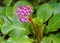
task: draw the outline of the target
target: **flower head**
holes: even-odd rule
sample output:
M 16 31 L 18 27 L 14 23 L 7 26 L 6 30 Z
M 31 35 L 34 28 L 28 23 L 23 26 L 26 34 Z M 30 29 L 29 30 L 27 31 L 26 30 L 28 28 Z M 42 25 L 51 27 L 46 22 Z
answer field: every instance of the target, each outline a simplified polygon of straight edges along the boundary
M 31 6 L 18 6 L 17 13 L 20 21 L 23 22 L 27 22 L 28 24 L 29 20 L 28 15 L 29 17 L 32 12 L 33 14 L 33 10 L 32 10 Z

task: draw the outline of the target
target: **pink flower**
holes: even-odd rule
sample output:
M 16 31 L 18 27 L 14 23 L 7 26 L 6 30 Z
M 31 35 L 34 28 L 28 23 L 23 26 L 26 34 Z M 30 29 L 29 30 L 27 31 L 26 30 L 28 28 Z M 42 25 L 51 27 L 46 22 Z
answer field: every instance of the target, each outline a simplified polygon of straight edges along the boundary
M 26 23 L 30 22 L 28 17 L 29 17 L 32 12 L 33 14 L 33 11 L 31 7 L 29 6 L 18 6 L 17 13 L 20 21 L 22 22 L 26 22 Z
M 28 22 L 30 22 L 28 18 L 21 17 L 18 19 L 22 22 L 30 23 Z

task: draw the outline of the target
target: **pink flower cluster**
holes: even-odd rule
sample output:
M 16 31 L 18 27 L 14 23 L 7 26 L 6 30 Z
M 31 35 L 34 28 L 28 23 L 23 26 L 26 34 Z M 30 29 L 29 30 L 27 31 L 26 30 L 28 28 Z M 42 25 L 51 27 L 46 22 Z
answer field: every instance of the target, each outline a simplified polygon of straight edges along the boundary
M 17 13 L 19 17 L 19 20 L 22 22 L 26 22 L 26 23 L 30 22 L 28 17 L 29 17 L 30 14 L 34 12 L 33 11 L 31 7 L 29 6 L 18 6 Z

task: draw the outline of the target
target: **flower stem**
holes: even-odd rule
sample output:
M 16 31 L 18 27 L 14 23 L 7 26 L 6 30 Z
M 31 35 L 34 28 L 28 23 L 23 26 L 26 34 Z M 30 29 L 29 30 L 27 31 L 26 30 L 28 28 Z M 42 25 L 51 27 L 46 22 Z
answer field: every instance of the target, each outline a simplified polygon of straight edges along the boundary
M 36 29 L 31 16 L 30 17 L 30 21 L 33 27 L 33 31 L 36 36 Z
M 31 15 L 30 17 L 30 21 L 33 27 L 33 29 L 32 29 L 34 33 L 35 36 L 36 34 L 36 42 L 34 43 L 41 43 L 41 42 L 43 35 L 43 26 L 41 26 L 37 29 L 40 29 L 37 31 L 35 24 L 34 25 Z
M 38 39 L 38 43 L 42 43 L 41 42 L 43 35 L 43 28 L 41 27 L 39 27 Z

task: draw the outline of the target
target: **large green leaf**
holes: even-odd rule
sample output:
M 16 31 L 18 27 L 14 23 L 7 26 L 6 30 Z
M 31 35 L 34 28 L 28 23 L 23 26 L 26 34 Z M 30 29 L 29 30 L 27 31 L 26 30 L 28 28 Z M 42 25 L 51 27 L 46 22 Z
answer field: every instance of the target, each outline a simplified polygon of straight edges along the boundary
M 59 14 L 60 14 L 60 3 L 58 3 L 56 7 L 54 9 L 54 15 Z
M 24 27 L 27 31 L 28 33 L 32 33 L 32 24 L 30 23 L 22 23 Z
M 16 27 L 15 26 L 15 30 L 14 28 L 13 30 L 9 32 L 9 36 L 13 38 L 18 38 L 24 35 L 27 35 L 28 31 L 27 33 L 26 30 L 24 28 L 20 28 L 20 29 Z
M 4 22 L 4 19 L 3 19 L 5 15 L 4 14 L 4 7 L 1 7 L 0 5 L 0 30 Z
M 49 21 L 48 25 L 46 29 L 46 32 L 55 31 L 59 29 L 60 27 L 60 14 L 56 14 L 58 15 L 54 15 Z
M 51 35 L 47 37 L 43 37 L 43 39 L 42 39 L 41 43 L 60 43 L 60 35 L 58 34 L 54 35 Z
M 0 43 L 7 43 L 6 40 L 3 39 L 3 37 L 0 37 Z
M 7 18 L 11 23 L 11 17 L 13 17 L 12 12 L 12 8 L 13 7 L 10 6 L 6 7 L 5 12 Z
M 46 22 L 52 15 L 52 8 L 49 4 L 45 3 L 47 4 L 40 5 L 37 10 L 37 17 L 43 21 L 44 22 Z
M 1 30 L 3 34 L 7 34 L 9 31 L 13 29 L 12 27 L 12 23 L 11 25 L 10 20 L 9 22 L 5 16 L 4 22 L 5 20 L 5 22 L 2 27 Z
M 53 17 L 49 20 L 48 25 L 46 28 L 46 31 L 44 32 L 54 31 L 58 30 L 60 27 L 60 2 L 54 9 L 54 13 Z
M 18 3 L 17 1 L 13 7 L 13 14 L 17 14 L 17 11 L 16 13 L 18 6 L 29 5 L 30 5 L 28 2 L 24 1 L 18 1 Z
M 43 43 L 51 43 L 51 39 L 47 37 L 43 37 L 42 41 L 40 42 Z
M 7 17 L 11 17 L 12 15 L 12 7 L 8 6 L 10 7 L 6 7 L 5 13 Z
M 6 41 L 9 43 L 33 43 L 33 40 L 28 38 L 25 34 L 24 36 L 19 36 L 21 37 L 14 39 L 15 38 L 10 38 Z
M 50 35 L 49 37 L 50 37 L 52 42 L 55 43 L 60 43 L 60 35 L 58 34 L 54 35 Z
M 9 33 L 11 30 L 13 30 L 13 29 L 17 29 L 17 31 L 20 30 L 19 32 L 22 30 L 22 32 L 26 31 L 26 29 L 23 26 L 22 23 L 19 20 L 17 16 L 14 16 L 10 18 L 10 21 L 7 18 L 5 19 L 5 23 L 3 25 L 1 30 L 3 34 L 6 34 Z M 16 31 L 15 32 L 16 32 Z M 18 32 L 17 33 L 18 33 Z
M 12 20 L 10 20 L 14 23 L 12 25 L 14 29 L 12 31 L 11 30 L 9 34 L 10 36 L 15 38 L 20 36 L 26 34 L 26 35 L 30 33 L 28 29 L 24 27 L 23 23 L 19 21 L 18 17 L 15 17 L 18 15 L 14 16 Z M 25 24 L 25 26 L 26 26 L 26 25 Z M 28 27 L 28 26 L 27 25 L 27 27 Z
M 5 11 L 5 15 L 6 15 L 4 18 L 5 23 L 3 24 L 2 29 L 1 29 L 4 34 L 6 34 L 13 29 L 12 24 L 10 20 L 12 16 L 11 17 L 12 13 L 12 7 L 6 7 Z M 9 28 L 10 28 L 10 29 L 9 30 Z

